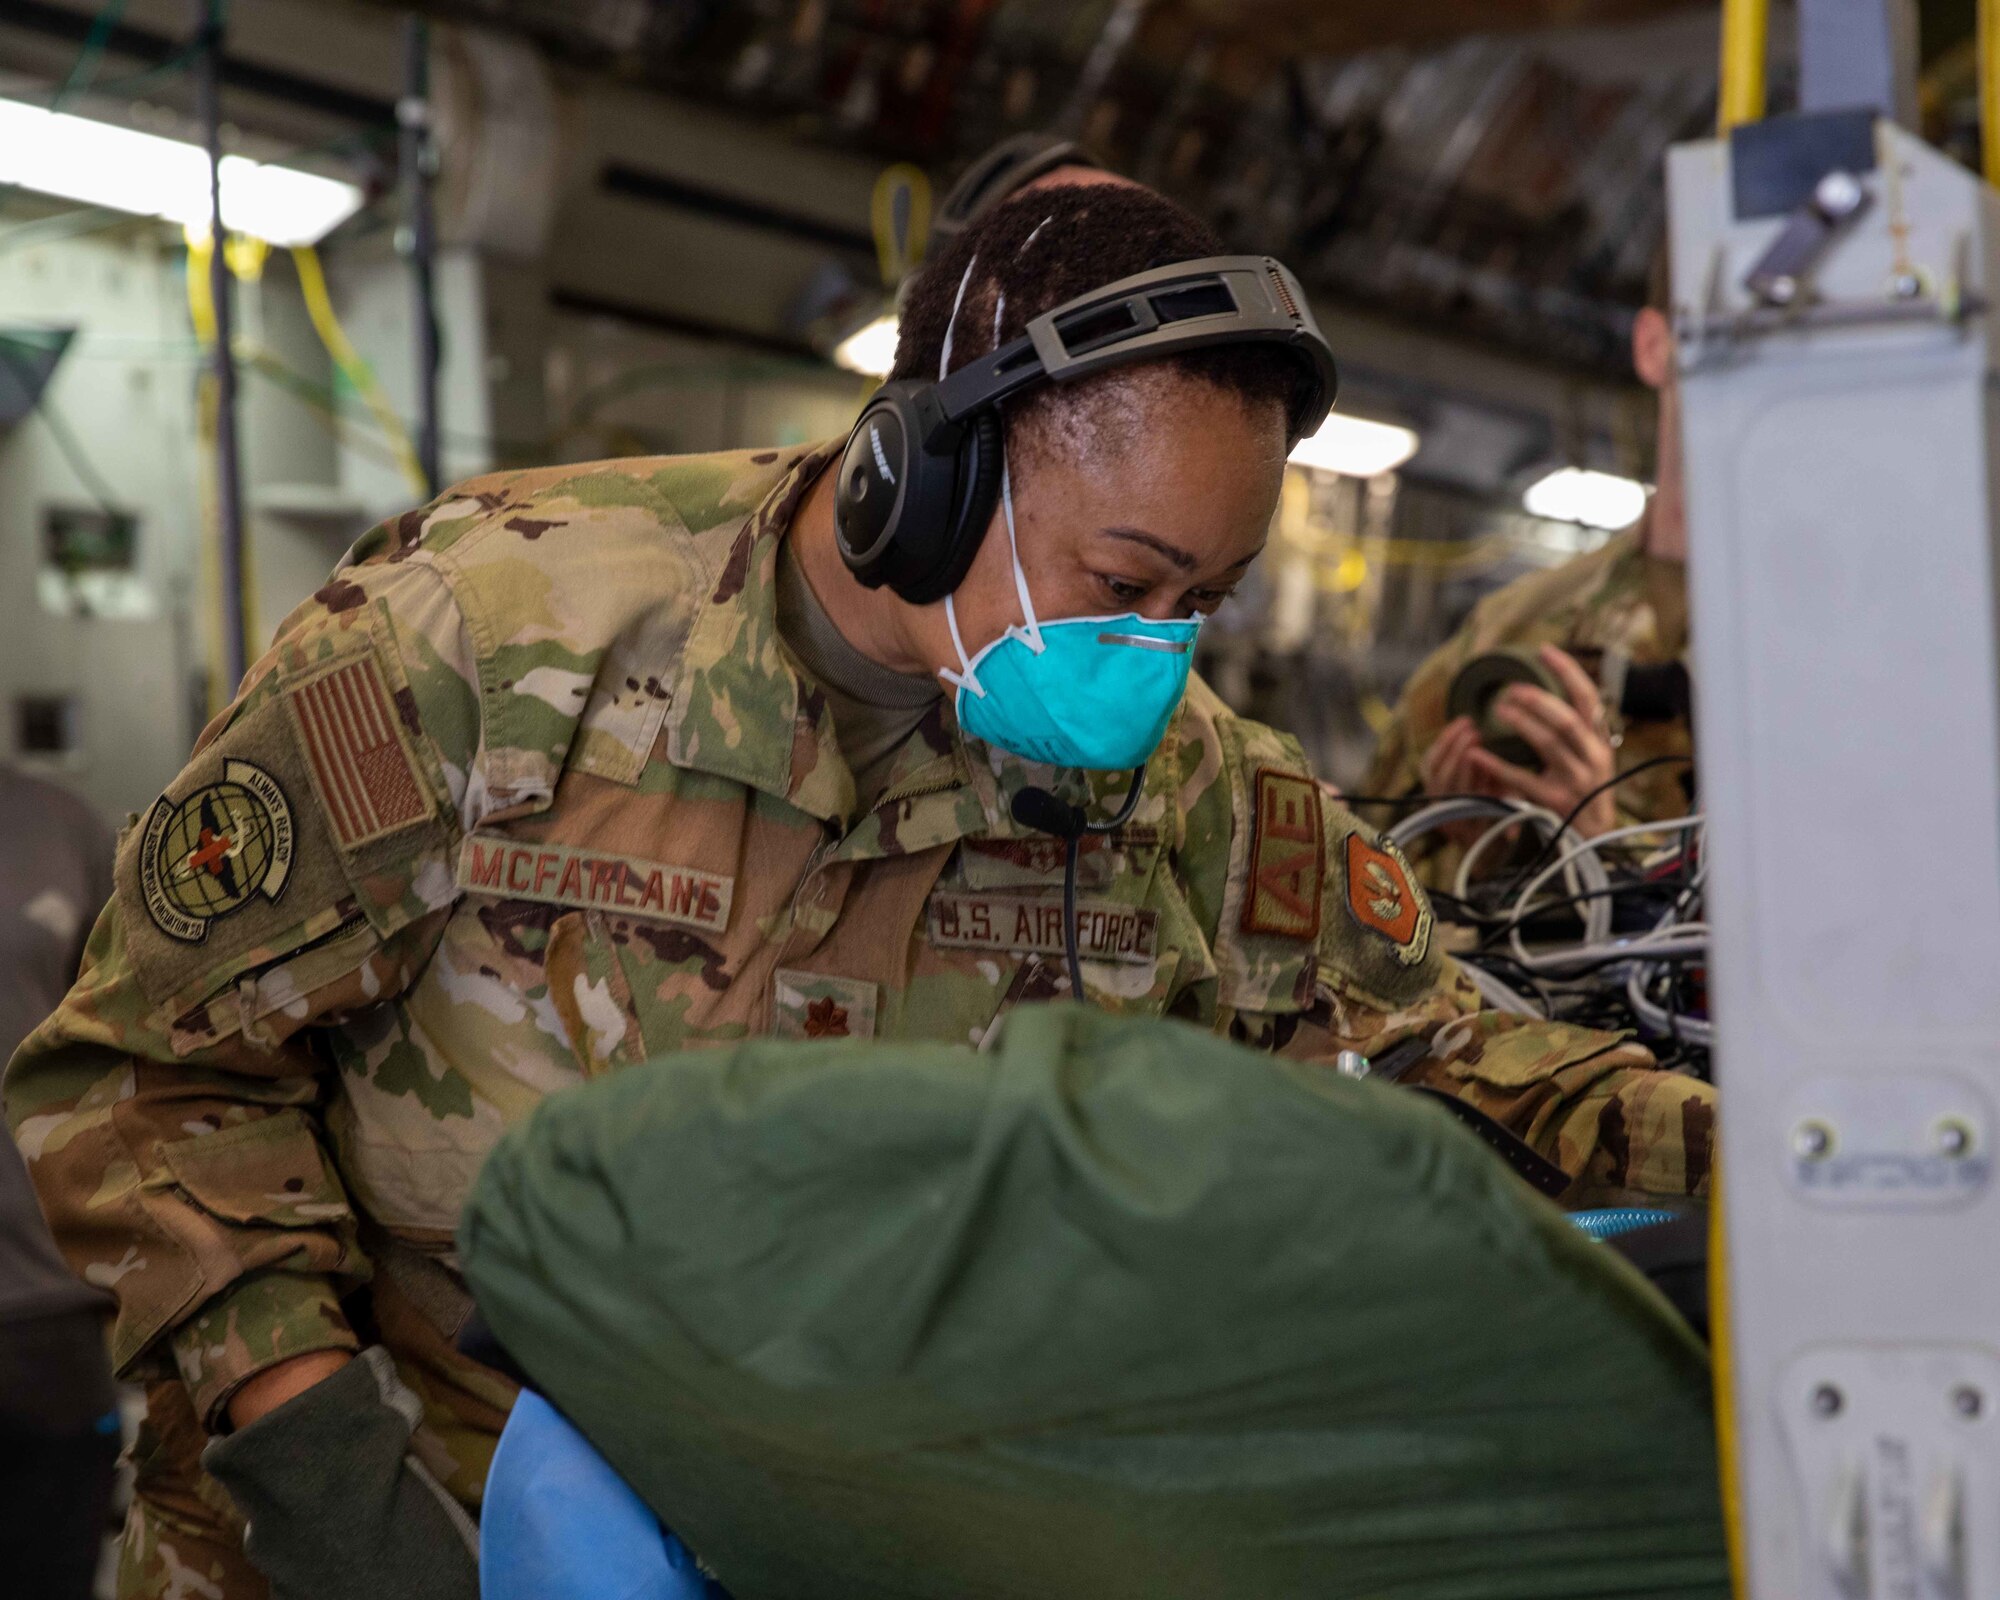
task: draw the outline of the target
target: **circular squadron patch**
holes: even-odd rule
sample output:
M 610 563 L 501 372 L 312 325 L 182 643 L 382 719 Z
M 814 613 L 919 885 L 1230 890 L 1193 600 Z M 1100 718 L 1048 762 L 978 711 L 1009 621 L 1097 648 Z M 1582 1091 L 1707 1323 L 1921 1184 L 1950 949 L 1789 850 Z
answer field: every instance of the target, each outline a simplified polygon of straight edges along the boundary
M 141 889 L 152 919 L 170 937 L 193 944 L 206 940 L 212 921 L 243 908 L 258 896 L 275 902 L 288 879 L 294 847 L 293 818 L 283 789 L 269 773 L 249 761 L 226 760 L 221 781 L 207 784 L 177 802 L 162 796 L 147 819 L 140 852 Z

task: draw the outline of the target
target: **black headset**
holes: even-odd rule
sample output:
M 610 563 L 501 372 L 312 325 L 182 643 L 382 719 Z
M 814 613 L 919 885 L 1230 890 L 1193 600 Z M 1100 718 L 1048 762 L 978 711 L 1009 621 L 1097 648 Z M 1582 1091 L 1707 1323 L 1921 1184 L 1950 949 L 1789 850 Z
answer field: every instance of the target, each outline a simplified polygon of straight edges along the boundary
M 1317 430 L 1332 407 L 1339 383 L 1333 355 L 1290 271 L 1272 258 L 1250 255 L 1201 258 L 1150 270 L 1087 293 L 1032 320 L 1022 336 L 937 381 L 903 380 L 884 384 L 864 407 L 840 459 L 836 489 L 836 531 L 842 558 L 865 586 L 888 586 L 913 604 L 943 599 L 961 583 L 991 519 L 1000 486 L 1002 451 L 1000 403 L 1037 384 L 1069 382 L 1110 367 L 1222 344 L 1269 343 L 1295 354 L 1311 375 L 1288 422 L 1290 444 Z
M 929 253 L 934 257 L 942 254 L 946 246 L 972 221 L 1039 178 L 1062 167 L 1101 169 L 1102 163 L 1081 145 L 1048 132 L 1029 131 L 1010 136 L 975 159 L 939 204 L 933 225 Z

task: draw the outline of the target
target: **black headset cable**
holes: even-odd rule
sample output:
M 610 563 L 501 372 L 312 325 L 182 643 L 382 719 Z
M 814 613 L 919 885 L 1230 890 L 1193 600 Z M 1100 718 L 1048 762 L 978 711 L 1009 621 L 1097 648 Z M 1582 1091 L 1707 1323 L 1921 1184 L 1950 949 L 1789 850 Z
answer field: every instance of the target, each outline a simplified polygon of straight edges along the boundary
M 1017 792 L 1010 807 L 1015 821 L 1028 829 L 1062 839 L 1065 845 L 1063 900 L 1063 930 L 1064 950 L 1072 998 L 1081 1001 L 1084 993 L 1076 933 L 1076 893 L 1081 839 L 1088 833 L 1109 834 L 1124 826 L 1134 812 L 1143 789 L 1145 766 L 1134 769 L 1125 798 L 1116 814 L 1104 822 L 1090 822 L 1085 810 L 1040 787 L 1026 787 Z

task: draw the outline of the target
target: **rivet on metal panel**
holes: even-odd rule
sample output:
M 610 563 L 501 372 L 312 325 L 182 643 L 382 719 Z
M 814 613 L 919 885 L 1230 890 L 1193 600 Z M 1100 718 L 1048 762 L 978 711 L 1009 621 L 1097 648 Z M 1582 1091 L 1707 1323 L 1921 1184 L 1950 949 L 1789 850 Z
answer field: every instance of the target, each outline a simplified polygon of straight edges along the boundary
M 1824 1158 L 1833 1151 L 1835 1143 L 1834 1130 L 1823 1121 L 1809 1120 L 1798 1125 L 1793 1132 L 1791 1142 L 1793 1153 L 1802 1159 L 1815 1160 Z
M 1940 1122 L 1936 1130 L 1936 1137 L 1939 1150 L 1948 1157 L 1961 1158 L 1972 1152 L 1975 1140 L 1971 1126 L 1962 1119 L 1951 1117 Z
M 1844 218 L 1858 210 L 1866 198 L 1866 193 L 1858 179 L 1852 173 L 1836 169 L 1825 174 L 1819 181 L 1814 192 L 1814 201 L 1820 211 L 1831 219 Z

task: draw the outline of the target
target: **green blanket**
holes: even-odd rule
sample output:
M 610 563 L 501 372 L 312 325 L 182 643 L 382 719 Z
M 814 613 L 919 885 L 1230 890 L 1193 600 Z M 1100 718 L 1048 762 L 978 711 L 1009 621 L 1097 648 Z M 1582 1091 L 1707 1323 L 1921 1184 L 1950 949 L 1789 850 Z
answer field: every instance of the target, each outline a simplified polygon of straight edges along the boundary
M 1121 1600 L 1125 1596 L 1423 1600 L 1727 1596 L 1704 1354 L 1646 1283 L 1529 1190 L 1443 1112 L 1408 1093 L 1268 1058 L 1187 1028 L 1054 1004 L 1015 1013 L 994 1049 L 764 1041 L 655 1061 L 553 1097 L 497 1147 L 478 1182 L 459 1240 L 485 1318 L 527 1372 L 740 1600 Z

